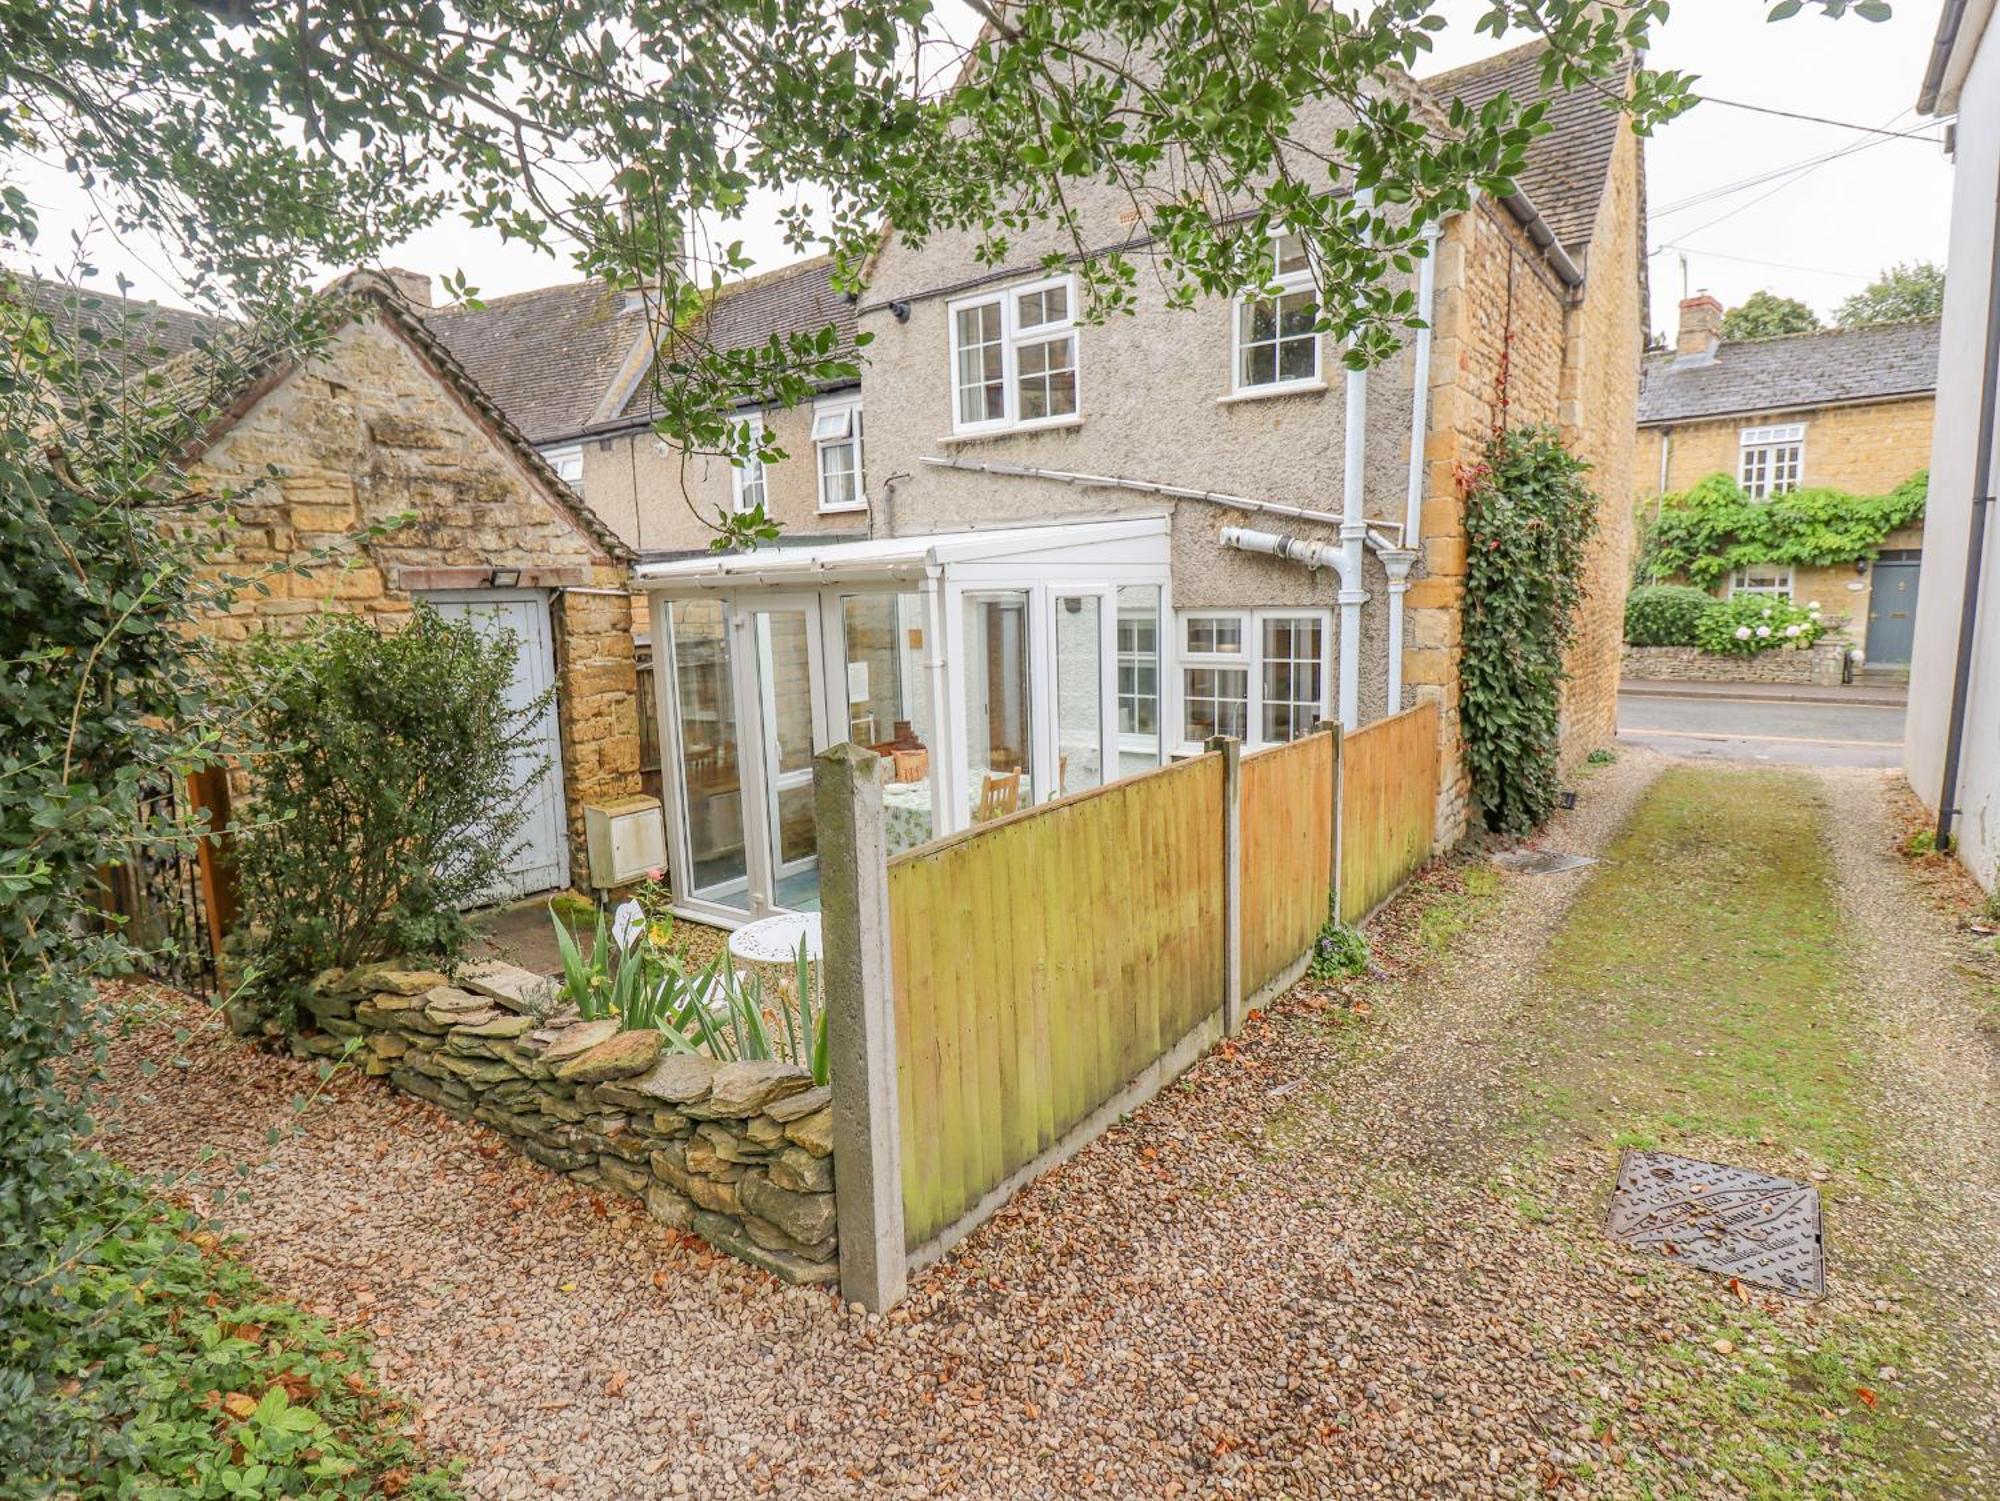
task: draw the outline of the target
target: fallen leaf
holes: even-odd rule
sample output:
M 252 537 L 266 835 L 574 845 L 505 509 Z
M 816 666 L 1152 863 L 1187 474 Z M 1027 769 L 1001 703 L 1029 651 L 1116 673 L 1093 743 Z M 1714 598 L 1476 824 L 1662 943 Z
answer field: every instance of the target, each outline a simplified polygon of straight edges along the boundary
M 605 1388 L 605 1395 L 616 1398 L 623 1395 L 629 1380 L 629 1372 L 620 1370 L 613 1373 L 607 1382 Z
M 230 1415 L 240 1420 L 247 1420 L 256 1412 L 258 1404 L 256 1399 L 244 1393 L 231 1391 L 222 1398 L 222 1406 Z
M 1855 1393 L 1858 1399 L 1871 1409 L 1876 1408 L 1878 1401 L 1878 1396 L 1873 1390 L 1865 1387 L 1856 1387 Z
M 1752 1301 L 1749 1292 L 1739 1279 L 1733 1277 L 1728 1280 L 1728 1288 L 1746 1307 Z

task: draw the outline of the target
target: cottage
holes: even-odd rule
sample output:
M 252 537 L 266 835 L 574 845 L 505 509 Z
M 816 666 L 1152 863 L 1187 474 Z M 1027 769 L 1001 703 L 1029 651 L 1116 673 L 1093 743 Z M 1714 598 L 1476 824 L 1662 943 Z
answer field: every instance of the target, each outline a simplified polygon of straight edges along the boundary
M 1753 500 L 1808 487 L 1829 487 L 1860 495 L 1885 495 L 1928 466 L 1941 331 L 1936 321 L 1825 330 L 1750 341 L 1722 340 L 1722 305 L 1704 291 L 1682 302 L 1676 348 L 1646 358 L 1632 483 L 1642 524 L 1656 513 L 1661 498 L 1719 472 L 1736 480 Z M 1871 559 L 1827 568 L 1776 564 L 1738 568 L 1719 587 L 1725 595 L 1768 594 L 1821 602 L 1829 617 L 1839 617 L 1871 665 L 1901 668 L 1910 662 L 1923 542 L 1922 521 L 1889 534 Z
M 210 565 L 219 572 L 260 575 L 267 592 L 243 591 L 231 612 L 207 624 L 216 639 L 235 642 L 334 609 L 392 624 L 420 601 L 491 628 L 512 629 L 521 647 L 513 696 L 520 704 L 556 689 L 545 727 L 547 765 L 537 775 L 522 839 L 496 899 L 586 883 L 583 806 L 637 793 L 639 745 L 627 576 L 632 553 L 572 492 L 427 327 L 421 315 L 429 284 L 421 276 L 392 272 L 349 276 L 326 294 L 337 303 L 338 321 L 323 347 L 306 359 L 286 355 L 252 361 L 187 459 L 194 480 L 230 494 L 231 531 Z M 83 317 L 143 317 L 151 353 L 182 360 L 199 336 L 230 337 L 229 325 L 90 292 Z M 55 283 L 20 277 L 21 293 L 60 317 L 75 291 Z M 404 515 L 411 519 L 377 534 L 369 531 Z

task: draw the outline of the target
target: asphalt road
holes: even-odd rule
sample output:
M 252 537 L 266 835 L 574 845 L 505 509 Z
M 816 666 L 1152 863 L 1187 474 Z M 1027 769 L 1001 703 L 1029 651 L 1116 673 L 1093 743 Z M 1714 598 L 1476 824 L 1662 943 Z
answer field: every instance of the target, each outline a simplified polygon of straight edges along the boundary
M 1686 699 L 1621 694 L 1619 701 L 1619 738 L 1679 757 L 1838 767 L 1899 767 L 1905 709 L 1874 704 L 1835 705 L 1764 700 Z

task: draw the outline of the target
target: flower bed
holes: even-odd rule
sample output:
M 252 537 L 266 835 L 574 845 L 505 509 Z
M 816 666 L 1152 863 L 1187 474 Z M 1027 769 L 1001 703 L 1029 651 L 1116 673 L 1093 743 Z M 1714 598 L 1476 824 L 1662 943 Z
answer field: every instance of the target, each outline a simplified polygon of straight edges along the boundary
M 641 1199 L 655 1218 L 794 1283 L 822 1284 L 838 1278 L 830 1093 L 807 1068 L 771 1058 L 723 1062 L 700 1054 L 667 1051 L 657 1028 L 624 1029 L 615 1016 L 585 1021 L 573 1010 L 547 1012 L 554 999 L 550 982 L 509 964 L 468 966 L 453 982 L 437 971 L 380 966 L 320 976 L 302 1007 L 310 1020 L 291 1041 L 302 1054 L 354 1057 L 364 1070 L 455 1115 L 485 1123 L 543 1165 L 588 1184 Z

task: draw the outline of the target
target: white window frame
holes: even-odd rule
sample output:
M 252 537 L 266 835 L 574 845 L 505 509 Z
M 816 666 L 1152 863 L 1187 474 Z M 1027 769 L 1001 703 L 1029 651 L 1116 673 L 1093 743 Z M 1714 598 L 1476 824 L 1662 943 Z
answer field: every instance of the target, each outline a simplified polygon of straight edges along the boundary
M 1335 656 L 1332 611 L 1312 608 L 1269 607 L 1250 610 L 1226 609 L 1187 609 L 1174 612 L 1174 681 L 1182 751 L 1199 750 L 1199 743 L 1188 740 L 1186 671 L 1191 668 L 1241 668 L 1247 671 L 1246 714 L 1244 744 L 1249 750 L 1286 742 L 1267 741 L 1261 736 L 1265 702 L 1263 628 L 1267 621 L 1303 619 L 1315 620 L 1321 629 L 1319 719 L 1331 719 Z M 1189 649 L 1187 623 L 1198 620 L 1230 620 L 1240 623 L 1244 648 L 1240 653 L 1208 653 Z
M 947 304 L 948 354 L 948 387 L 953 434 L 960 436 L 1076 425 L 1080 421 L 1083 405 L 1080 334 L 1076 320 L 1077 297 L 1075 276 L 1066 274 L 1019 283 L 953 300 Z M 966 423 L 961 417 L 959 313 L 964 310 L 997 304 L 1000 309 L 1003 397 L 1001 417 Z M 1075 399 L 1074 411 L 1024 420 L 1020 415 L 1020 354 L 1023 349 L 1065 339 L 1069 342 Z M 1019 300 L 1025 296 L 1059 287 L 1066 292 L 1067 317 L 1024 329 L 1018 325 Z
M 1739 433 L 1738 483 L 1753 500 L 1763 500 L 1799 489 L 1803 483 L 1804 457 L 1807 423 L 1742 428 Z
M 811 433 L 814 448 L 818 510 L 822 515 L 865 511 L 868 506 L 865 482 L 862 404 L 857 397 L 840 400 L 817 402 L 813 409 Z M 849 444 L 853 449 L 854 500 L 844 502 L 828 502 L 826 455 L 829 449 Z
M 1166 633 L 1174 627 L 1156 602 L 1151 610 L 1126 612 L 1117 608 L 1114 589 L 1114 708 L 1118 723 L 1118 749 L 1127 753 L 1157 752 L 1166 740 L 1168 703 L 1166 681 L 1170 668 Z M 1129 698 L 1136 705 L 1151 699 L 1155 727 L 1152 733 L 1124 730 L 1124 709 Z M 1155 640 L 1151 652 L 1124 650 L 1123 626 L 1128 622 L 1151 624 Z M 1124 692 L 1124 672 L 1129 665 L 1136 671 L 1149 664 L 1154 672 L 1152 695 Z
M 1272 277 L 1266 288 L 1246 289 L 1233 300 L 1230 307 L 1230 392 L 1236 396 L 1259 396 L 1325 389 L 1323 366 L 1323 337 L 1316 328 L 1312 335 L 1313 367 L 1308 377 L 1274 378 L 1271 382 L 1248 382 L 1244 378 L 1243 318 L 1247 304 L 1268 300 L 1275 305 L 1285 297 L 1308 291 L 1318 296 L 1318 288 L 1310 264 L 1294 272 L 1278 272 L 1278 245 L 1290 232 L 1275 229 L 1271 236 Z M 1283 338 L 1274 341 L 1274 377 L 1281 361 Z M 1275 294 L 1267 290 L 1268 286 L 1277 288 Z
M 575 443 L 541 450 L 541 456 L 550 467 L 576 495 L 581 496 L 584 490 L 584 457 L 582 443 Z
M 1753 565 L 1752 567 L 1733 570 L 1730 582 L 1729 597 L 1748 596 L 1784 598 L 1788 600 L 1795 597 L 1796 587 L 1795 570 L 1789 565 Z M 1751 582 L 1749 577 L 1754 574 L 1770 576 L 1762 582 Z
M 762 500 L 767 517 L 769 513 L 768 468 L 753 451 L 762 443 L 765 429 L 761 412 L 749 412 L 739 419 L 749 430 L 749 440 L 753 450 L 750 458 L 732 461 L 732 505 L 737 514 L 747 513 L 757 500 Z

